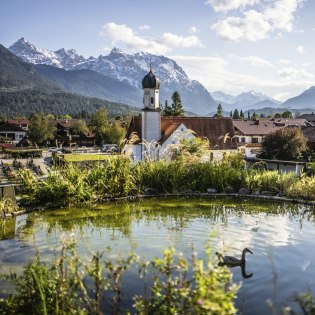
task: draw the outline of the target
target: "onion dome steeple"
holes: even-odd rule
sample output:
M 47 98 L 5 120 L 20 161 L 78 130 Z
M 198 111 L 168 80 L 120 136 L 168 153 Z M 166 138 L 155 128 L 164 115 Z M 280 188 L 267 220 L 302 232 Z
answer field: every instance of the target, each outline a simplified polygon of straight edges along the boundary
M 143 89 L 159 89 L 160 85 L 160 81 L 158 77 L 157 76 L 153 74 L 152 69 L 150 66 L 150 70 L 148 74 L 144 76 L 144 77 L 142 80 L 142 85 Z

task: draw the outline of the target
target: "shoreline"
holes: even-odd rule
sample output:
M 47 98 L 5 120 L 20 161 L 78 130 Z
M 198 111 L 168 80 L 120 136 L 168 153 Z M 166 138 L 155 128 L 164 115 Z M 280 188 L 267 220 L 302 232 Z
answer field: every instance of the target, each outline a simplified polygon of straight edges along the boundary
M 313 201 L 297 198 L 292 198 L 280 196 L 264 195 L 249 194 L 227 193 L 201 193 L 180 193 L 158 194 L 149 194 L 139 195 L 120 197 L 109 197 L 99 202 L 93 204 L 97 204 L 121 201 L 135 201 L 143 199 L 156 198 L 179 197 L 206 197 L 210 198 L 225 197 L 244 198 L 281 201 L 286 202 L 311 206 L 315 206 L 315 201 Z M 5 216 L 0 219 L 5 219 L 10 217 L 14 217 L 25 214 L 33 212 L 38 211 L 38 212 L 47 210 L 63 208 L 67 208 L 68 206 L 44 206 L 36 206 L 23 209 L 10 213 L 5 214 Z M 75 206 L 80 207 L 79 204 Z

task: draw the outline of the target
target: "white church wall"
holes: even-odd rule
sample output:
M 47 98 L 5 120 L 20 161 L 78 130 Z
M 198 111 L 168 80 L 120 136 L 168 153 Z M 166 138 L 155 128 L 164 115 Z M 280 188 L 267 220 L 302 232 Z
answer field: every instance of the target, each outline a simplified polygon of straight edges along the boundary
M 142 111 L 142 140 L 146 142 L 156 141 L 160 140 L 161 136 L 161 121 L 160 112 L 158 111 L 144 111 L 146 110 Z
M 195 138 L 195 136 L 193 132 L 187 128 L 184 124 L 180 124 L 178 127 L 169 137 L 161 146 L 159 150 L 159 158 L 171 158 L 173 150 L 177 148 L 176 147 L 180 142 L 181 140 L 186 139 L 190 139 Z

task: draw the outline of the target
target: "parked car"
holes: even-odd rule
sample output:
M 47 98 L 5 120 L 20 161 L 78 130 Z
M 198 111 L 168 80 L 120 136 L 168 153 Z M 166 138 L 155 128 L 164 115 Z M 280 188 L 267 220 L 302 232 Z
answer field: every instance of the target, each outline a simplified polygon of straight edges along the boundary
M 102 147 L 102 152 L 116 153 L 119 152 L 119 147 L 115 144 L 104 144 Z

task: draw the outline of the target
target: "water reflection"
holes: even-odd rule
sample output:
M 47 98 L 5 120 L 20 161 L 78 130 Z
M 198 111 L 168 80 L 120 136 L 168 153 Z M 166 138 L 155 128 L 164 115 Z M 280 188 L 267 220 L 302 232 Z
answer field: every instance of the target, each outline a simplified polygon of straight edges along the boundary
M 64 234 L 75 233 L 77 237 L 78 249 L 81 258 L 90 257 L 91 252 L 102 251 L 109 245 L 112 249 L 112 255 L 127 255 L 132 250 L 146 259 L 164 255 L 162 249 L 171 245 L 188 257 L 193 247 L 203 259 L 205 246 L 209 241 L 213 251 L 226 252 L 237 257 L 244 247 L 252 249 L 254 253 L 243 266 L 232 268 L 235 282 L 243 281 L 237 304 L 242 302 L 243 314 L 267 314 L 271 310 L 262 307 L 273 291 L 275 292 L 273 300 L 283 301 L 292 294 L 293 289 L 297 292 L 302 291 L 315 275 L 315 231 L 314 227 L 315 221 L 314 208 L 301 205 L 263 201 L 245 200 L 227 198 L 207 199 L 177 198 L 179 199 L 153 199 L 136 202 L 98 205 L 87 208 L 62 209 L 28 214 L 0 222 L 0 271 L 7 270 L 19 271 L 35 254 L 35 243 L 45 260 L 54 255 L 54 251 L 60 244 L 60 237 Z M 268 256 L 272 252 L 272 268 Z

